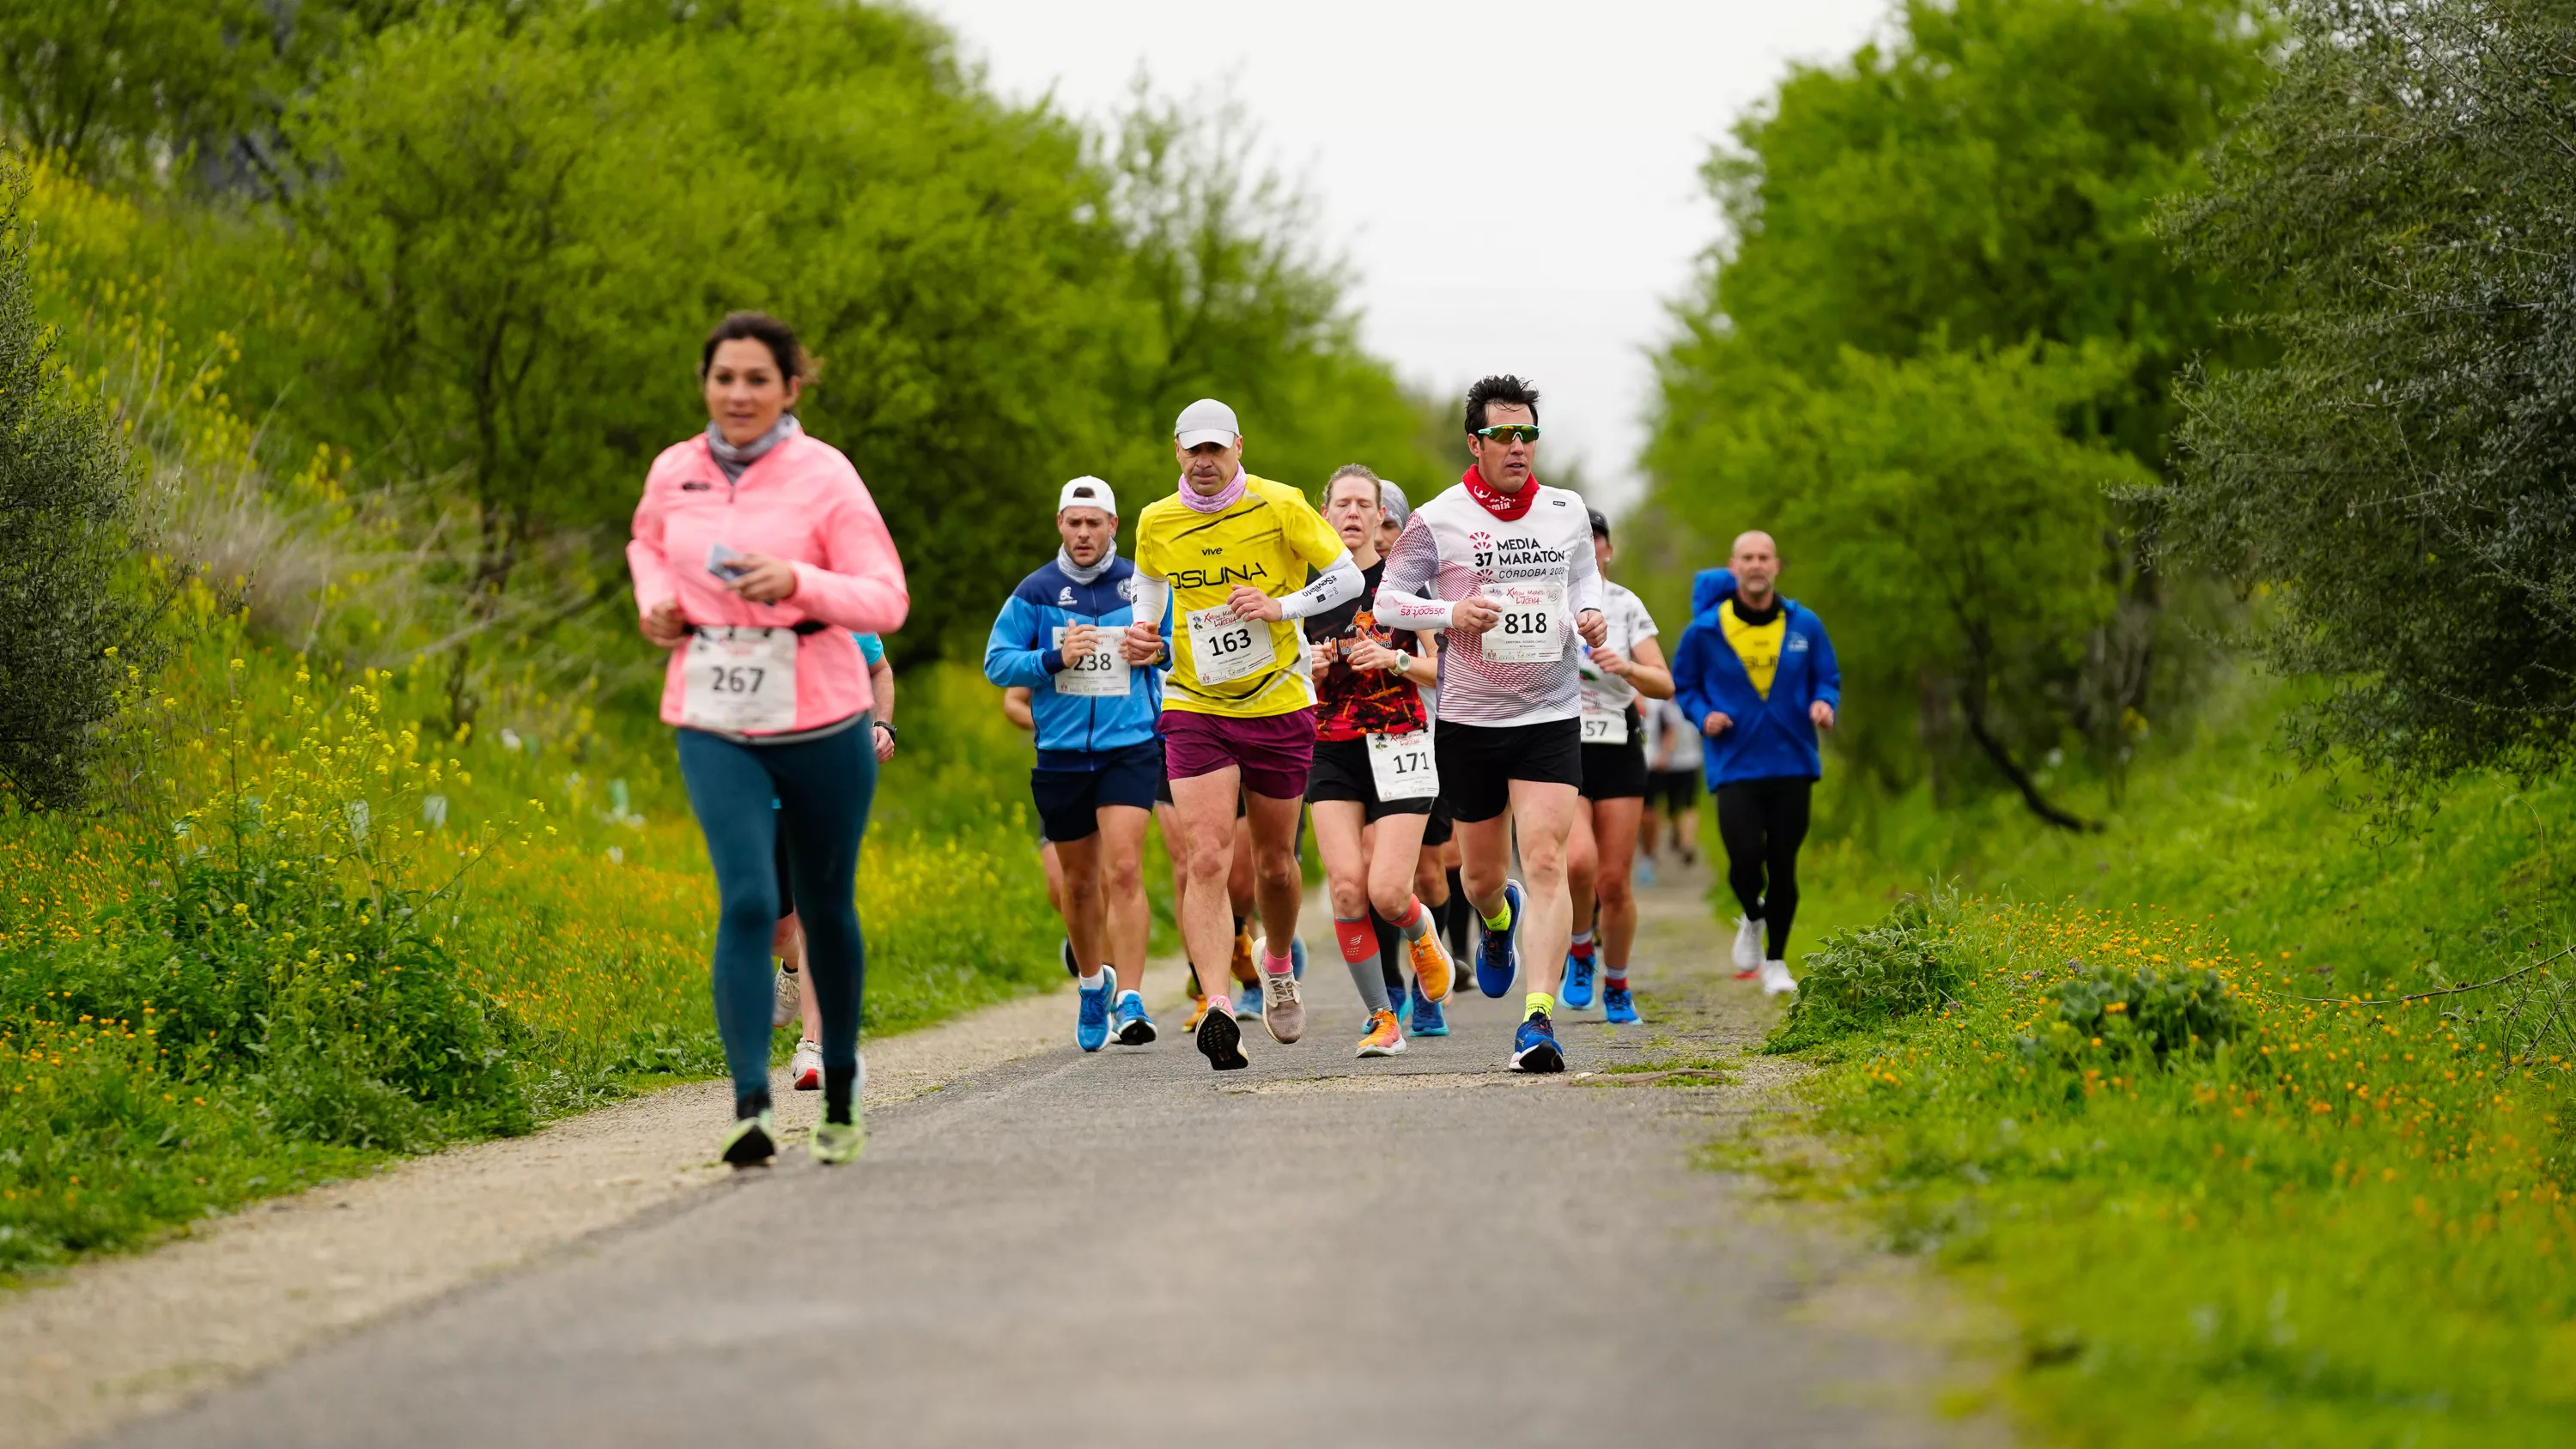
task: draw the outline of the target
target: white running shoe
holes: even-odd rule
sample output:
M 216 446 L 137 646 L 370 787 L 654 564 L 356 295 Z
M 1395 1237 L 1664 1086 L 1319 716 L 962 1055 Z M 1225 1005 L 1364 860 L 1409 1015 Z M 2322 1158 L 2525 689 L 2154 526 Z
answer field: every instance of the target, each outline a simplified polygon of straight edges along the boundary
M 782 966 L 775 971 L 773 982 L 773 1029 L 787 1025 L 799 1018 L 801 999 L 801 972 L 790 972 Z
M 821 1083 L 821 1061 L 819 1043 L 810 1039 L 800 1040 L 791 1058 L 789 1073 L 793 1091 L 819 1091 Z
M 1764 960 L 1759 967 L 1759 977 L 1765 996 L 1791 995 L 1797 992 L 1798 986 L 1783 960 Z
M 1760 919 L 1741 915 L 1732 951 L 1738 979 L 1751 979 L 1763 964 L 1764 926 Z

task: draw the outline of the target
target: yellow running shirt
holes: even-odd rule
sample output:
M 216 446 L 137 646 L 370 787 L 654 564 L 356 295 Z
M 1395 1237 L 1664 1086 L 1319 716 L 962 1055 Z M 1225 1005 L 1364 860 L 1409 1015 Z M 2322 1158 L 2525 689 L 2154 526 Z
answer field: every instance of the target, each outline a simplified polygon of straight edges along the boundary
M 1785 608 L 1781 608 L 1768 623 L 1756 625 L 1745 622 L 1737 613 L 1734 599 L 1729 598 L 1722 606 L 1721 622 L 1726 640 L 1738 656 L 1758 694 L 1766 700 L 1774 679 L 1785 639 L 1786 619 Z
M 1174 607 L 1173 662 L 1164 708 L 1237 718 L 1266 718 L 1308 708 L 1315 702 L 1300 624 L 1295 621 L 1234 621 L 1208 614 L 1221 608 L 1238 583 L 1281 597 L 1305 585 L 1309 569 L 1324 569 L 1347 550 L 1339 535 L 1296 489 L 1246 474 L 1244 496 L 1220 514 L 1201 514 L 1170 493 L 1145 506 L 1136 524 L 1136 566 L 1143 576 L 1170 584 Z

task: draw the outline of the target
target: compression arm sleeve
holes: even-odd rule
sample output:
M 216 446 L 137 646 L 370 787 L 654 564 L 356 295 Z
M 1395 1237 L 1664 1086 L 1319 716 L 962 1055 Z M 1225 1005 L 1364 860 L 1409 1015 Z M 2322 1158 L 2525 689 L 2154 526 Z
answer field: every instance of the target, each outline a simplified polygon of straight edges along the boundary
M 1568 607 L 1577 615 L 1585 611 L 1606 612 L 1604 590 L 1594 553 L 1587 541 L 1574 546 L 1569 552 Z
M 1332 609 L 1343 603 L 1357 599 L 1365 587 L 1365 579 L 1346 548 L 1312 581 L 1302 588 L 1281 598 L 1283 620 L 1300 620 Z
M 1134 590 L 1131 602 L 1131 620 L 1135 622 L 1162 621 L 1168 602 L 1168 583 L 1165 579 L 1148 577 L 1141 570 L 1133 576 Z

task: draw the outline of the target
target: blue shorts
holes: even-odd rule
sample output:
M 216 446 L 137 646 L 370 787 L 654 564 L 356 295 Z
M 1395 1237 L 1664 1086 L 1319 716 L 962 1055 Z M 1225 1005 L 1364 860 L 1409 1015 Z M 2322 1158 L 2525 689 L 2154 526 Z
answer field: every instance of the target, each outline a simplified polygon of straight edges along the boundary
M 1032 769 L 1032 791 L 1044 838 L 1052 843 L 1082 840 L 1098 832 L 1096 810 L 1108 806 L 1128 806 L 1151 812 L 1163 779 L 1164 761 L 1161 740 L 1154 739 L 1104 754 L 1094 769 Z

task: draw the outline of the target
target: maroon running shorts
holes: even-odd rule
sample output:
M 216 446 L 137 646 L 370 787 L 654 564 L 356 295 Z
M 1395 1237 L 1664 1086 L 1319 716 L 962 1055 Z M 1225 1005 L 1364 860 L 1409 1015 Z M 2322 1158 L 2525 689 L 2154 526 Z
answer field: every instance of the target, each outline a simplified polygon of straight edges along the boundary
M 1273 799 L 1303 799 L 1312 762 L 1316 727 L 1312 708 L 1261 718 L 1236 718 L 1168 708 L 1161 716 L 1166 775 L 1173 780 L 1192 778 L 1232 766 L 1240 767 L 1242 788 Z

